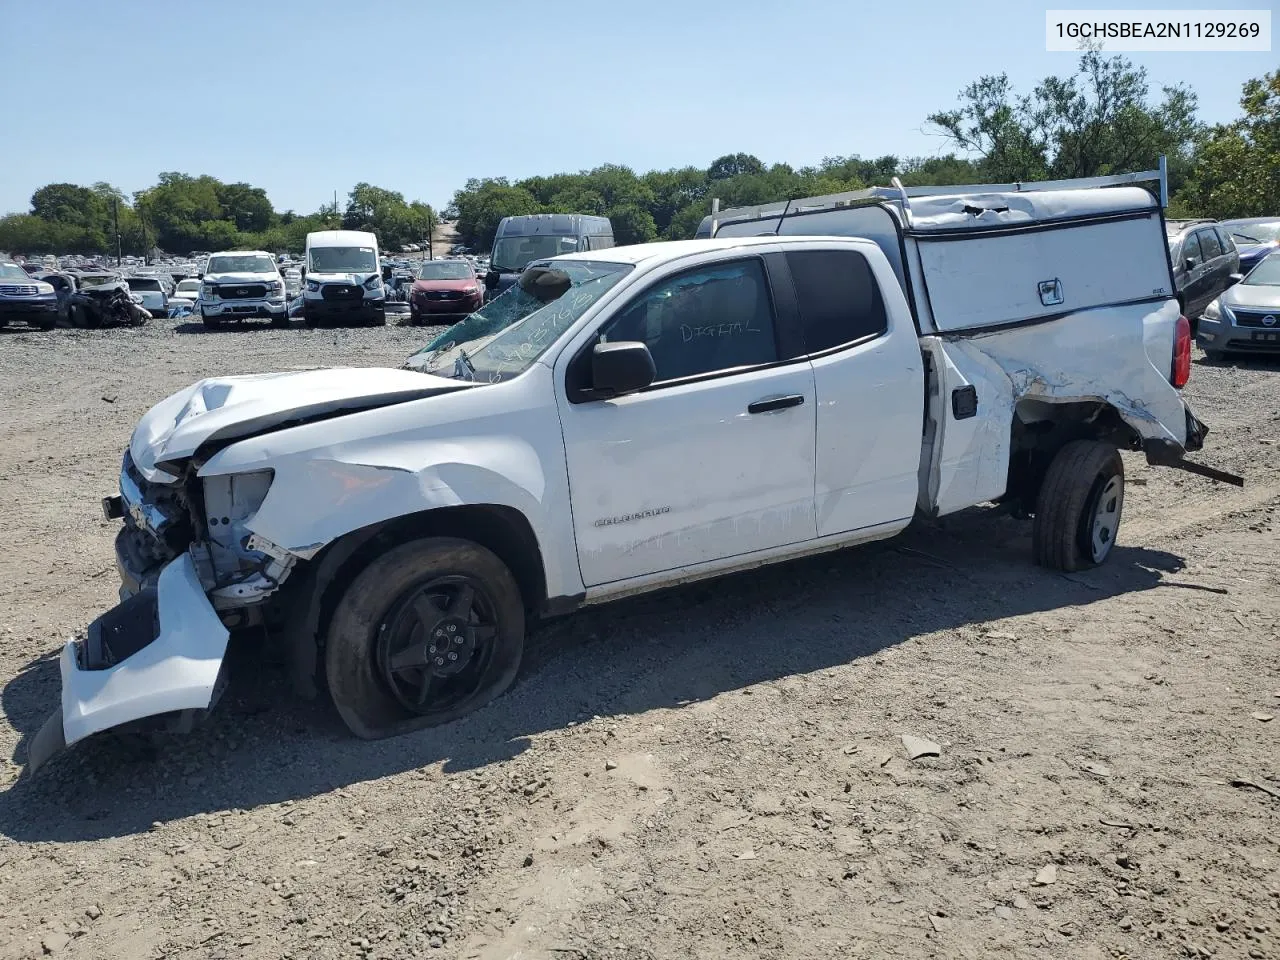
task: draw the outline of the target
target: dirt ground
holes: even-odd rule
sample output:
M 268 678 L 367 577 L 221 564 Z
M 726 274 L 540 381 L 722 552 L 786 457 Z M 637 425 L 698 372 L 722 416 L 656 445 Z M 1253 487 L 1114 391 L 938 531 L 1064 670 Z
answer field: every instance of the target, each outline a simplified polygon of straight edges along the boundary
M 115 492 L 121 452 L 137 417 L 160 398 L 202 376 L 344 364 L 398 364 L 429 336 L 423 329 L 317 331 L 252 328 L 215 332 L 162 320 L 143 330 L 0 332 L 0 930 L 0 958 L 402 958 L 428 956 L 509 960 L 696 958 L 1280 958 L 1280 694 L 1276 513 L 1280 498 L 1280 362 L 1196 363 L 1187 395 L 1212 430 L 1200 459 L 1247 477 L 1243 491 L 1127 458 L 1130 482 L 1119 546 L 1104 569 L 1065 577 L 1030 565 L 1029 525 L 979 509 L 916 528 L 896 540 L 593 609 L 538 629 L 517 687 L 484 710 L 446 728 L 374 744 L 351 739 L 328 704 L 293 699 L 282 668 L 242 645 L 234 650 L 232 685 L 205 727 L 152 744 L 106 737 L 84 743 L 32 782 L 18 780 L 28 738 L 58 702 L 57 649 L 115 600 L 112 534 L 98 500 Z M 934 740 L 941 756 L 907 760 L 903 734 Z

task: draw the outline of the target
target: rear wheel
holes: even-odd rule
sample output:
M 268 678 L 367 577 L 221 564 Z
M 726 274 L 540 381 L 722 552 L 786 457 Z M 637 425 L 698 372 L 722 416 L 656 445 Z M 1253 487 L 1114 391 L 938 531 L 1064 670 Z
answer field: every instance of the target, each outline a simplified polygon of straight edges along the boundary
M 1051 462 L 1038 495 L 1033 530 L 1033 551 L 1037 563 L 1052 569 L 1072 571 L 1090 568 L 1105 561 L 1113 548 L 1121 519 L 1124 495 L 1124 472 L 1122 457 L 1113 445 L 1093 440 L 1077 440 L 1064 445 Z
M 470 541 L 451 538 L 423 538 L 395 547 L 376 559 L 351 582 L 335 610 L 328 628 L 324 655 L 327 681 L 334 704 L 349 729 L 360 738 L 375 739 L 450 722 L 484 705 L 509 687 L 518 672 L 523 647 L 524 611 L 521 593 L 510 571 L 492 552 Z

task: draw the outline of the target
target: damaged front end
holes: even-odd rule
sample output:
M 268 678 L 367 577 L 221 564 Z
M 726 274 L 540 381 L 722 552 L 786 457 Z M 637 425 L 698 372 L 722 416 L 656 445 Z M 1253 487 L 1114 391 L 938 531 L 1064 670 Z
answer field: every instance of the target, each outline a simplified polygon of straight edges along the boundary
M 68 642 L 61 654 L 62 705 L 28 746 L 28 775 L 61 750 L 100 731 L 158 717 L 180 729 L 188 728 L 197 715 L 212 708 L 225 686 L 224 659 L 231 630 L 263 623 L 265 603 L 287 578 L 298 558 L 254 534 L 247 526 L 267 495 L 274 475 L 269 471 L 199 478 L 199 464 L 190 460 L 179 466 L 180 477 L 157 469 L 149 481 L 126 451 L 120 475 L 120 494 L 103 500 L 104 516 L 124 521 L 116 539 L 116 560 L 121 582 L 119 604 L 93 621 L 84 638 Z

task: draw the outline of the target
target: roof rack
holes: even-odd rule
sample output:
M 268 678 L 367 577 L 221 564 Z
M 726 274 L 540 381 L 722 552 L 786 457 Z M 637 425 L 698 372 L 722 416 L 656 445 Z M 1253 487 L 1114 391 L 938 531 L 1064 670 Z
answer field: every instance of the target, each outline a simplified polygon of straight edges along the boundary
M 1046 181 L 1017 182 L 998 184 L 970 184 L 914 187 L 904 187 L 896 176 L 891 187 L 874 187 L 840 193 L 726 209 L 722 209 L 718 197 L 712 200 L 713 236 L 716 227 L 729 220 L 762 219 L 781 216 L 784 212 L 797 213 L 837 208 L 869 200 L 887 200 L 900 202 L 909 211 L 909 198 L 960 194 L 1049 191 L 1054 190 L 1086 189 L 1152 182 L 1159 183 L 1159 200 L 1162 208 L 1168 205 L 1167 163 L 1165 155 L 1160 155 L 1157 169 L 1126 174 Z

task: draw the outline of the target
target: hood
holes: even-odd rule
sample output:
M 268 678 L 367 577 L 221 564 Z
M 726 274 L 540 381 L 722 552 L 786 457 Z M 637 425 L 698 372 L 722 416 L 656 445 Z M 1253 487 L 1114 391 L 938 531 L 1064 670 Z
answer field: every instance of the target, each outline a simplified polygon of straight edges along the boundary
M 203 282 L 207 283 L 230 284 L 255 284 L 276 282 L 279 278 L 276 274 L 243 272 L 233 272 L 231 273 L 206 273 L 203 278 Z
M 454 291 L 460 292 L 469 289 L 478 288 L 482 282 L 475 278 L 468 279 L 418 279 L 413 282 L 413 290 Z
M 238 439 L 295 421 L 341 411 L 353 412 L 467 388 L 470 384 L 409 371 L 386 368 L 337 368 L 308 371 L 204 379 L 158 403 L 141 418 L 129 443 L 133 461 L 148 480 L 162 482 L 174 480 L 173 475 L 157 465 L 191 457 L 205 442 Z
M 1240 309 L 1267 312 L 1275 311 L 1280 315 L 1280 286 L 1240 283 L 1232 286 L 1221 295 L 1220 302 L 1235 310 Z

